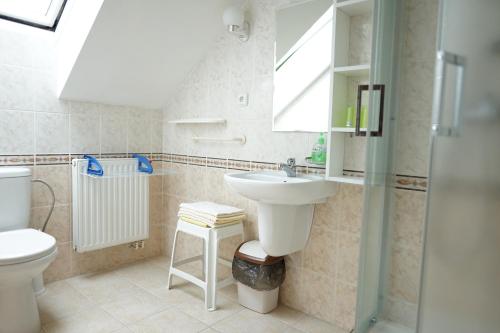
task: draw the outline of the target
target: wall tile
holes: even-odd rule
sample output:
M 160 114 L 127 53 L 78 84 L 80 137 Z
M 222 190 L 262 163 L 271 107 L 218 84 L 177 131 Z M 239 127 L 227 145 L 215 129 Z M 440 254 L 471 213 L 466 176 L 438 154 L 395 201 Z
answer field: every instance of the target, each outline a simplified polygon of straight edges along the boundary
M 426 193 L 424 192 L 402 190 L 395 190 L 394 200 L 395 204 L 393 216 L 394 230 L 394 240 L 396 246 L 409 247 L 419 249 L 422 244 L 422 236 L 424 220 Z
M 34 114 L 31 112 L 9 111 L 0 111 L 0 155 L 25 155 L 34 153 Z M 0 91 L 0 96 L 3 96 L 1 92 Z M 0 85 L 2 84 L 0 80 Z
M 151 153 L 151 144 L 150 121 L 150 114 L 147 112 L 142 112 L 138 110 L 129 111 L 128 118 L 128 144 L 127 153 Z
M 303 267 L 309 270 L 331 276 L 335 276 L 338 266 L 335 255 L 337 253 L 338 235 L 332 231 L 313 225 L 311 231 L 310 238 L 303 252 Z
M 70 204 L 70 179 L 71 167 L 68 165 L 53 165 L 49 166 L 36 166 L 34 169 L 33 179 L 40 179 L 51 185 L 55 194 L 56 199 L 56 203 L 61 205 Z M 32 207 L 50 206 L 52 199 L 49 191 L 44 184 L 33 184 L 32 195 Z
M 411 0 L 406 2 L 406 9 L 408 14 L 406 35 L 404 51 L 405 58 L 406 57 L 413 60 L 422 61 L 433 61 L 435 57 L 437 23 L 438 1 L 432 0 Z
M 334 308 L 335 306 L 335 300 L 341 296 L 336 294 L 335 284 L 335 280 L 330 276 L 317 273 L 304 269 L 302 272 L 303 275 L 302 280 L 302 287 L 304 291 L 304 306 L 307 313 L 330 322 L 343 323 L 341 316 L 335 316 Z
M 49 221 L 45 232 L 55 237 L 58 243 L 65 243 L 71 241 L 71 226 L 70 209 L 69 205 L 55 206 L 53 212 Z M 31 218 L 30 227 L 38 229 L 41 229 L 49 213 L 50 207 L 37 207 L 31 209 Z
M 58 243 L 57 246 L 58 252 L 56 258 L 43 273 L 44 279 L 46 283 L 53 281 L 62 279 L 70 277 L 72 272 L 71 267 L 71 255 L 72 251 L 71 247 L 71 243 Z
M 102 106 L 102 111 L 101 115 L 102 119 L 101 128 L 101 153 L 123 153 L 127 152 L 127 122 L 128 110 L 125 108 L 114 108 L 110 110 L 104 106 Z
M 411 120 L 407 119 L 400 123 L 399 126 L 396 159 L 396 173 L 398 174 L 420 176 L 426 177 L 428 168 L 430 150 L 429 146 L 430 142 L 430 124 L 429 120 Z
M 335 304 L 335 308 L 334 312 L 337 324 L 344 329 L 349 331 L 354 328 L 355 319 L 356 297 L 356 287 L 352 285 L 346 284 L 339 282 L 336 286 L 336 293 L 337 295 Z
M 52 72 L 33 70 L 33 104 L 34 102 L 33 109 L 36 111 L 69 113 L 69 102 L 58 99 L 56 92 L 56 75 Z
M 100 113 L 97 105 L 78 103 L 71 103 L 70 128 L 71 143 L 70 154 L 100 154 Z
M 0 109 L 27 110 L 33 110 L 33 79 L 31 70 L 22 67 L 10 66 L 0 64 L 0 77 L 2 78 L 0 81 Z
M 35 131 L 35 150 L 36 154 L 60 154 L 69 153 L 70 149 L 69 141 L 69 115 L 65 114 L 49 113 L 43 113 L 35 113 L 36 126 Z
M 417 300 L 419 287 L 420 267 L 420 258 L 421 254 L 419 249 L 403 248 L 398 248 L 394 247 L 392 251 L 391 291 L 391 295 L 402 299 L 408 302 L 416 304 Z
M 33 60 L 33 51 L 32 47 L 34 40 L 34 38 L 28 34 L 24 34 L 13 30 L 2 29 L 0 32 L 0 51 L 0 64 L 12 65 L 26 67 L 31 67 Z

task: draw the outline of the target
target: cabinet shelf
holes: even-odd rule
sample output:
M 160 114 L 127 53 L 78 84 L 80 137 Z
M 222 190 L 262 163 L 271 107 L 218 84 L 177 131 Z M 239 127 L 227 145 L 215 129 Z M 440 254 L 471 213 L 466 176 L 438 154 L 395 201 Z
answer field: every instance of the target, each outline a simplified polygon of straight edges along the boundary
M 327 180 L 336 182 L 343 183 L 358 185 L 364 185 L 364 178 L 362 177 L 342 176 L 330 176 L 325 178 L 327 179 Z
M 354 16 L 366 14 L 371 12 L 372 10 L 372 0 L 347 0 L 345 1 L 339 2 L 336 4 L 336 8 L 341 11 L 350 16 Z
M 336 132 L 351 133 L 355 133 L 355 128 L 353 127 L 332 127 L 332 132 Z M 365 128 L 360 128 L 361 131 L 364 132 L 368 129 Z
M 334 73 L 350 77 L 369 76 L 370 70 L 370 65 L 368 64 L 360 64 L 362 65 L 343 66 L 339 66 L 334 68 Z

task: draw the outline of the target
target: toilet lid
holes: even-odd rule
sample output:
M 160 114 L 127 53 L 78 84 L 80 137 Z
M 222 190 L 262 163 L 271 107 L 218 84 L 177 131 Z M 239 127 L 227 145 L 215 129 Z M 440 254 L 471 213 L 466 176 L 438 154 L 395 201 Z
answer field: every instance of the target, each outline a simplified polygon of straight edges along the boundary
M 18 230 L 0 232 L 0 266 L 5 265 L 22 263 L 38 259 L 47 256 L 55 250 L 56 246 L 56 239 L 50 235 L 34 229 L 22 229 Z

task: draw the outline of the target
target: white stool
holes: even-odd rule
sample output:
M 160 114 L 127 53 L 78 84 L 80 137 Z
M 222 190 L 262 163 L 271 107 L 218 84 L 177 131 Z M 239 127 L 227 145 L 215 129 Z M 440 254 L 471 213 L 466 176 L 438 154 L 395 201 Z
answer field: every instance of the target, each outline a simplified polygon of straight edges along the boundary
M 235 224 L 213 228 L 202 227 L 184 221 L 179 218 L 176 228 L 171 258 L 167 289 L 170 289 L 173 275 L 188 281 L 198 286 L 204 290 L 205 294 L 205 303 L 207 310 L 212 311 L 216 309 L 216 293 L 217 289 L 223 288 L 235 282 L 233 278 L 231 277 L 217 283 L 217 262 L 232 268 L 232 262 L 218 257 L 218 245 L 220 240 L 234 236 L 241 235 L 243 242 L 243 226 L 242 222 Z M 182 232 L 204 239 L 204 253 L 201 255 L 181 260 L 174 263 L 176 244 L 178 232 Z M 203 260 L 203 273 L 204 281 L 175 267 L 198 260 Z

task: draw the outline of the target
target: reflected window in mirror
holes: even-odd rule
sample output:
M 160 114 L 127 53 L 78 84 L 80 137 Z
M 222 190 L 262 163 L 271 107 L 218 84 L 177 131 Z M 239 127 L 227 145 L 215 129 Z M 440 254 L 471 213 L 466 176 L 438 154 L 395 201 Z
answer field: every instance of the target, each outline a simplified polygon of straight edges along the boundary
M 332 30 L 333 4 L 332 0 L 309 0 L 280 8 L 276 12 L 275 68 L 274 77 L 273 116 L 273 131 L 327 132 L 328 128 L 328 114 L 330 95 L 330 72 L 332 41 Z

